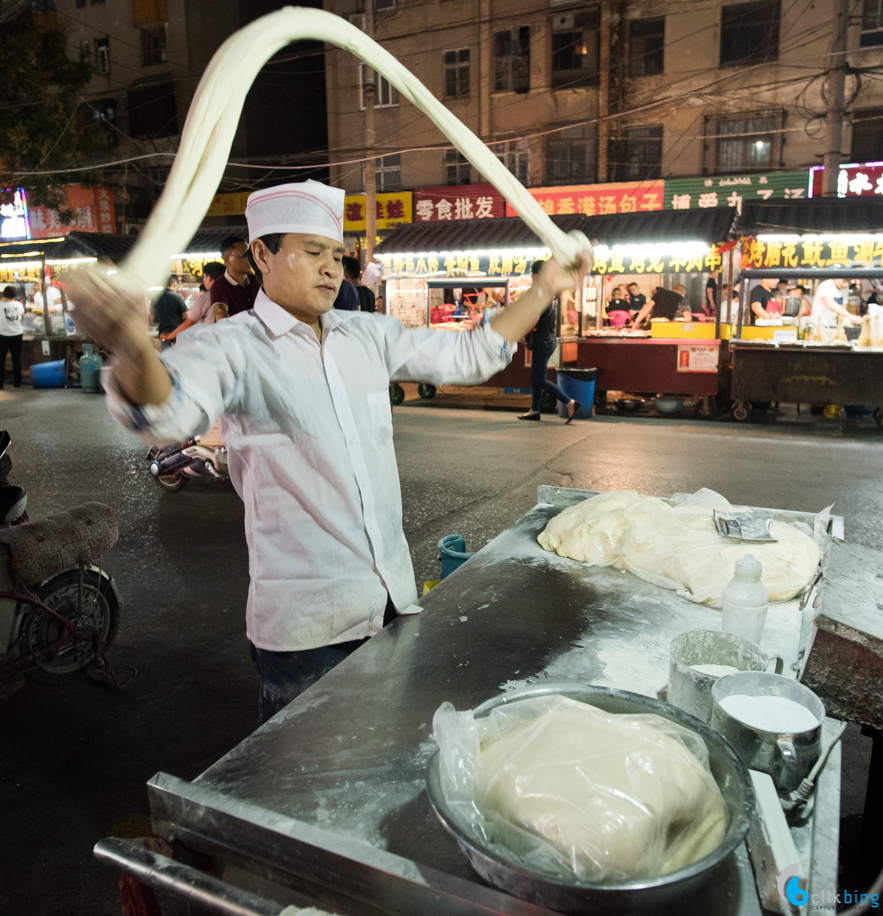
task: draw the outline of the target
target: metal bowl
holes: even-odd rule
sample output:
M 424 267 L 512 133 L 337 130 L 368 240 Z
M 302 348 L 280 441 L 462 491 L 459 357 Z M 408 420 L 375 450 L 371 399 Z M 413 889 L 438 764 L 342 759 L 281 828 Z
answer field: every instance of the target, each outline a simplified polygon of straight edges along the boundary
M 645 405 L 643 399 L 631 398 L 619 398 L 614 400 L 614 403 L 617 409 L 624 412 L 635 412 Z
M 454 837 L 475 871 L 487 882 L 518 898 L 565 913 L 574 914 L 621 914 L 625 912 L 654 911 L 680 900 L 699 890 L 713 875 L 716 869 L 743 841 L 754 814 L 755 796 L 747 769 L 724 739 L 698 719 L 666 703 L 630 692 L 573 683 L 554 683 L 517 689 L 493 698 L 474 709 L 475 717 L 485 716 L 495 707 L 529 698 L 559 694 L 615 714 L 637 714 L 654 713 L 694 731 L 706 742 L 712 774 L 719 785 L 727 810 L 728 825 L 724 840 L 715 850 L 691 865 L 656 878 L 613 884 L 569 882 L 551 875 L 527 871 L 484 848 L 461 827 L 446 805 L 441 793 L 438 750 L 433 756 L 428 766 L 427 789 L 431 805 L 442 824 Z
M 672 415 L 680 413 L 683 409 L 684 405 L 684 399 L 677 397 L 653 397 L 653 403 L 658 413 L 665 415 Z

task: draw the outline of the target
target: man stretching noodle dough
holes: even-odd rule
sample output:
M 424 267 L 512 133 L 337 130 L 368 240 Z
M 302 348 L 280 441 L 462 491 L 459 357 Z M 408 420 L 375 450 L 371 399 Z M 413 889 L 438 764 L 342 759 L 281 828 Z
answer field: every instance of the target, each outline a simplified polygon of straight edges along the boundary
M 501 370 L 511 359 L 512 345 L 534 326 L 555 295 L 582 282 L 591 255 L 584 251 L 576 266 L 566 269 L 555 260 L 546 261 L 533 286 L 514 304 L 467 334 L 438 334 L 427 328 L 406 329 L 393 317 L 332 310 L 342 278 L 344 191 L 311 181 L 267 188 L 248 198 L 249 255 L 261 284 L 253 309 L 216 324 L 196 327 L 182 335 L 176 348 L 158 356 L 134 307 L 135 294 L 93 292 L 91 301 L 78 302 L 78 325 L 115 353 L 108 402 L 115 419 L 153 444 L 176 443 L 207 430 L 219 415 L 233 483 L 244 503 L 251 580 L 247 606 L 247 633 L 260 679 L 259 721 L 270 718 L 418 598 L 402 520 L 401 494 L 393 445 L 389 381 L 417 381 L 438 384 L 476 384 Z

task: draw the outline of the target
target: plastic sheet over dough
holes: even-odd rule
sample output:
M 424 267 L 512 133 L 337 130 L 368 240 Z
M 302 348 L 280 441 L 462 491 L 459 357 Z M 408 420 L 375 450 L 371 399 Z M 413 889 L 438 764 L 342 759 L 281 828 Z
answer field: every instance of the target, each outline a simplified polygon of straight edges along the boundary
M 659 876 L 689 865 L 713 851 L 724 839 L 727 824 L 726 809 L 719 789 L 708 768 L 707 751 L 701 737 L 657 715 L 615 715 L 560 695 L 518 701 L 495 709 L 485 718 L 473 719 L 470 713 L 458 713 L 446 703 L 435 714 L 433 729 L 442 759 L 443 787 L 450 805 L 460 805 L 476 837 L 523 868 L 592 883 L 612 883 Z
M 762 564 L 764 581 L 772 601 L 785 601 L 799 594 L 813 578 L 821 558 L 816 541 L 792 525 L 771 520 L 769 529 L 776 542 L 758 543 L 720 537 L 714 524 L 713 509 L 732 508 L 722 496 L 706 490 L 675 507 L 662 500 L 628 491 L 615 491 L 590 498 L 564 510 L 547 524 L 537 541 L 546 549 L 593 566 L 615 566 L 629 571 L 647 581 L 675 591 L 690 600 L 720 608 L 723 590 L 734 574 L 735 561 L 751 552 Z
M 412 73 L 383 48 L 343 18 L 322 10 L 286 7 L 254 21 L 228 38 L 214 55 L 197 87 L 182 134 L 180 147 L 163 192 L 117 283 L 143 289 L 165 279 L 170 258 L 182 251 L 198 229 L 216 193 L 227 164 L 245 98 L 261 68 L 279 50 L 295 40 L 310 39 L 326 42 L 348 50 L 382 75 L 406 98 L 428 115 L 441 131 L 507 200 L 514 205 L 525 223 L 549 248 L 562 265 L 575 263 L 580 252 L 592 248 L 582 232 L 563 233 L 551 220 L 539 204 L 480 139 L 442 105 Z

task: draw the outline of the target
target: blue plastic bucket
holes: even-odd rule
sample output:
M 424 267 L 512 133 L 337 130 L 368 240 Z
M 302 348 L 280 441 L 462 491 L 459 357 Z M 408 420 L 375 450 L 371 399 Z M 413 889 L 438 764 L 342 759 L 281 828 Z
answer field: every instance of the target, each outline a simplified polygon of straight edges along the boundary
M 438 541 L 439 555 L 438 559 L 441 563 L 441 574 L 439 578 L 443 579 L 456 570 L 464 563 L 474 555 L 465 551 L 465 540 L 458 534 L 449 534 Z
M 580 403 L 581 407 L 575 416 L 581 419 L 587 419 L 593 417 L 593 406 L 597 369 L 591 368 L 582 369 L 574 368 L 557 371 L 557 384 L 570 398 Z M 567 417 L 567 406 L 558 401 L 558 408 L 559 416 Z
M 66 380 L 65 360 L 60 360 L 34 364 L 30 367 L 31 380 L 34 388 L 64 388 Z

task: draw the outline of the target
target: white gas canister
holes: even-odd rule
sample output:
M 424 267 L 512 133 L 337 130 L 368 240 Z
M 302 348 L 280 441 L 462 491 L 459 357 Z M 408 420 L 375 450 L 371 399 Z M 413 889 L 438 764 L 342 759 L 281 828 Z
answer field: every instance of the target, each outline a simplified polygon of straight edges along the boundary
M 769 605 L 769 591 L 761 579 L 762 571 L 761 563 L 750 554 L 736 561 L 734 577 L 724 589 L 722 603 L 722 631 L 747 638 L 756 644 L 760 643 Z

